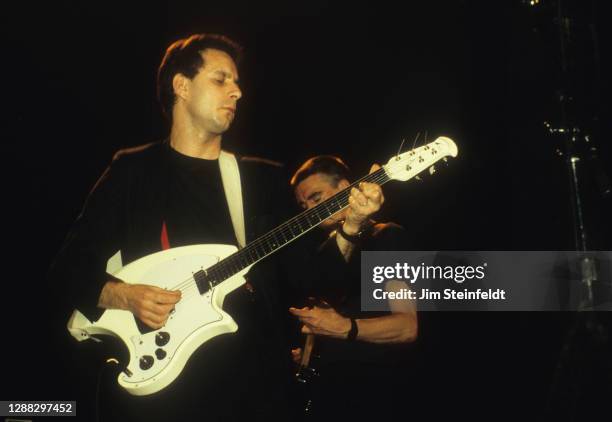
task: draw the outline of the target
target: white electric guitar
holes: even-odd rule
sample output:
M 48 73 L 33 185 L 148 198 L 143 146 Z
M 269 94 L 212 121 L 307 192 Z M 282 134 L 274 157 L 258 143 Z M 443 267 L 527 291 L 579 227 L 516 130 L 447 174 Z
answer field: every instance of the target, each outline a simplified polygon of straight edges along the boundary
M 312 208 L 303 212 L 239 250 L 236 246 L 217 244 L 196 245 L 174 248 L 148 255 L 125 266 L 113 274 L 117 278 L 129 283 L 154 285 L 164 289 L 173 290 L 180 289 L 183 295 L 163 328 L 142 334 L 133 314 L 124 310 L 106 310 L 98 321 L 92 323 L 78 311 L 74 312 L 68 323 L 69 332 L 80 341 L 99 335 L 110 335 L 118 337 L 127 347 L 130 357 L 129 363 L 118 377 L 119 384 L 133 395 L 148 395 L 162 390 L 178 377 L 193 352 L 205 342 L 218 335 L 237 331 L 238 327 L 230 315 L 223 311 L 222 307 L 225 296 L 245 283 L 244 276 L 255 263 L 265 258 L 318 225 L 329 217 L 347 207 L 350 188 L 362 181 L 373 182 L 381 185 L 391 180 L 407 181 L 429 167 L 432 172 L 434 163 L 449 156 L 457 157 L 458 149 L 454 142 L 447 137 L 439 137 L 432 143 L 392 157 L 381 169 L 366 176 L 332 197 Z

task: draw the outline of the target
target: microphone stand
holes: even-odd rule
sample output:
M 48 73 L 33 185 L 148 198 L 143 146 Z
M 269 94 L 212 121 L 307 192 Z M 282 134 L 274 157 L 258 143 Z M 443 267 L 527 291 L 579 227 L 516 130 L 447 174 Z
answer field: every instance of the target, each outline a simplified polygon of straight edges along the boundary
M 607 282 L 601 279 L 601 267 L 605 264 L 592 249 L 593 241 L 589 234 L 595 230 L 588 218 L 586 197 L 589 191 L 584 189 L 588 174 L 593 175 L 599 182 L 597 193 L 604 199 L 610 200 L 610 183 L 598 157 L 598 149 L 589 136 L 580 128 L 573 96 L 570 88 L 577 78 L 576 69 L 578 62 L 574 54 L 577 36 L 574 31 L 579 23 L 569 13 L 572 0 L 551 0 L 551 6 L 555 8 L 553 21 L 558 32 L 560 68 L 560 89 L 556 92 L 559 108 L 559 128 L 554 128 L 545 122 L 550 133 L 561 135 L 563 140 L 563 150 L 558 154 L 563 158 L 567 172 L 572 214 L 574 248 L 579 254 L 578 262 L 570 263 L 572 274 L 578 277 L 570 277 L 570 283 L 578 278 L 577 292 L 570 309 L 578 310 L 567 334 L 554 375 L 547 408 L 548 413 L 554 412 L 556 406 L 559 412 L 556 416 L 581 419 L 584 405 L 579 399 L 584 391 L 580 391 L 593 379 L 585 379 L 595 363 L 594 357 L 609 344 L 609 333 L 594 311 L 600 309 L 599 293 Z M 599 69 L 599 52 L 594 22 L 589 27 L 593 49 L 595 71 Z M 539 6 L 540 1 L 530 1 L 531 6 Z M 586 397 L 587 403 L 591 403 L 594 397 Z

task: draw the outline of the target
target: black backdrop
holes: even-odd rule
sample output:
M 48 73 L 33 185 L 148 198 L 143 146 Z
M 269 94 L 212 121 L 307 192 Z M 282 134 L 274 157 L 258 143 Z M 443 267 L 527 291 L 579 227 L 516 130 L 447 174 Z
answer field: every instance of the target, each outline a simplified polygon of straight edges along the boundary
M 247 56 L 241 69 L 243 95 L 234 125 L 223 140 L 226 149 L 283 161 L 290 171 L 311 155 L 326 153 L 341 155 L 357 174 L 365 173 L 372 162 L 386 162 L 405 137 L 409 146 L 418 132 L 431 139 L 444 134 L 459 144 L 460 157 L 432 178 L 384 187 L 387 201 L 382 215 L 406 226 L 417 249 L 527 250 L 572 248 L 572 231 L 566 171 L 555 151 L 562 143 L 544 131 L 543 121 L 559 122 L 555 91 L 560 85 L 558 43 L 554 33 L 552 3 L 543 1 L 537 8 L 519 0 L 502 2 L 455 1 L 405 2 L 167 2 L 135 4 L 113 1 L 69 2 L 41 5 L 26 2 L 4 8 L 2 31 L 3 117 L 9 118 L 4 128 L 4 239 L 11 252 L 5 259 L 5 334 L 3 344 L 2 399 L 78 399 L 83 409 L 92 407 L 94 370 L 64 331 L 65 312 L 54 307 L 53 294 L 62 286 L 45 286 L 44 274 L 88 192 L 117 149 L 161 139 L 168 131 L 155 100 L 155 71 L 168 42 L 193 32 L 222 32 L 244 44 Z M 526 416 L 544 411 L 561 347 L 573 315 L 569 313 L 422 314 L 419 362 L 421 376 L 407 382 L 420 390 L 417 406 L 398 408 L 398 414 L 452 411 L 459 416 L 488 415 L 496 420 L 512 409 Z M 572 12 L 597 24 L 600 62 L 594 63 L 590 39 L 575 37 L 576 83 L 572 86 L 582 125 L 600 146 L 605 169 L 610 170 L 610 112 L 604 100 L 610 95 L 609 36 L 596 2 L 584 2 Z M 584 187 L 591 200 L 588 224 L 593 248 L 610 249 L 609 201 L 598 201 L 594 184 Z

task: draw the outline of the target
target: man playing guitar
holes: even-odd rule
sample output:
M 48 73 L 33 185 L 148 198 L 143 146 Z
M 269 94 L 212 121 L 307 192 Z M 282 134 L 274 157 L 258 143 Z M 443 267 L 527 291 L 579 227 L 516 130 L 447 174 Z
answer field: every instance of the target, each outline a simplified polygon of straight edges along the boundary
M 310 417 L 340 417 L 345 420 L 362 420 L 366 415 L 379 416 L 385 414 L 385 409 L 378 406 L 372 406 L 372 399 L 376 398 L 376 389 L 385 389 L 384 395 L 388 398 L 398 392 L 391 392 L 402 360 L 406 360 L 404 344 L 414 342 L 417 336 L 417 315 L 414 300 L 390 300 L 390 313 L 362 312 L 360 308 L 360 268 L 359 251 L 364 250 L 401 250 L 406 247 L 401 226 L 391 223 L 377 223 L 368 218 L 379 209 L 384 200 L 380 186 L 362 182 L 360 193 L 356 189 L 350 202 L 352 206 L 326 220 L 320 226 L 327 232 L 327 239 L 314 248 L 317 252 L 306 258 L 303 266 L 304 270 L 300 289 L 303 295 L 319 298 L 319 305 L 288 309 L 303 325 L 301 331 L 309 336 L 306 347 L 312 346 L 312 334 L 317 339 L 315 347 L 321 356 L 317 370 L 320 374 L 311 392 L 312 402 L 308 410 Z M 306 161 L 296 172 L 291 181 L 297 202 L 307 210 L 350 185 L 348 168 L 338 157 L 318 156 Z M 388 291 L 396 291 L 406 287 L 404 282 L 390 280 L 385 287 Z M 294 359 L 304 361 L 301 349 L 293 349 Z

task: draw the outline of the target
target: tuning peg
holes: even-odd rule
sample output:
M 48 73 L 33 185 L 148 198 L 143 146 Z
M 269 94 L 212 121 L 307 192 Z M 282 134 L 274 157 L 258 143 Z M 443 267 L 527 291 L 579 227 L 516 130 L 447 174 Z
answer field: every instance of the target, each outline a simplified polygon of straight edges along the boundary
M 442 158 L 443 163 L 448 164 L 448 159 L 449 158 L 446 157 Z
M 416 180 L 421 181 L 422 180 L 420 176 L 418 175 L 414 177 Z
M 435 174 L 436 170 L 435 165 L 431 165 L 433 166 L 429 167 L 429 174 L 431 175 Z

